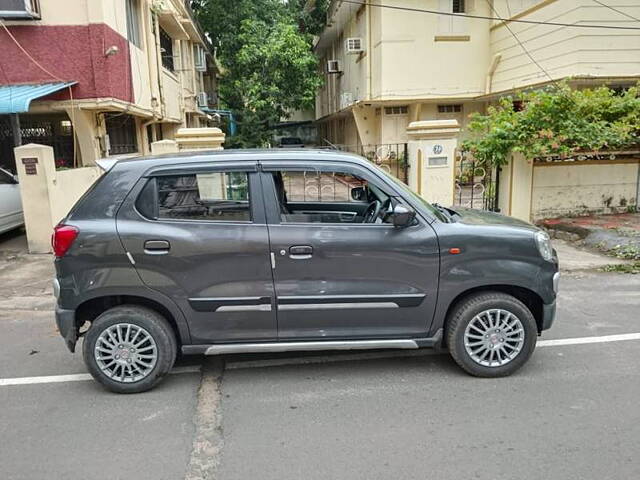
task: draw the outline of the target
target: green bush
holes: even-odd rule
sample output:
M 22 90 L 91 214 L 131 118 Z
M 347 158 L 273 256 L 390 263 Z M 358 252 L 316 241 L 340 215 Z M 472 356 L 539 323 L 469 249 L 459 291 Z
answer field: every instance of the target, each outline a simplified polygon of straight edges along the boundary
M 497 105 L 489 107 L 486 114 L 472 114 L 468 128 L 471 138 L 462 143 L 462 151 L 471 153 L 477 160 L 489 165 L 502 165 L 506 163 L 511 153 L 519 152 L 529 159 L 553 155 L 568 156 L 581 152 L 609 151 L 626 149 L 638 145 L 640 137 L 640 94 L 638 86 L 633 87 L 620 94 L 606 87 L 577 90 L 563 83 L 560 85 L 501 99 Z M 523 108 L 519 111 L 514 110 L 514 101 L 519 101 Z

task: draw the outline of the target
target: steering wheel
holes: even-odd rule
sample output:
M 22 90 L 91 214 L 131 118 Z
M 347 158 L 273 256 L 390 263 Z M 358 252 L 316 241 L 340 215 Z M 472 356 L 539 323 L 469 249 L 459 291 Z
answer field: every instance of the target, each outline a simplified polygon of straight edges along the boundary
M 363 219 L 363 223 L 381 223 L 385 222 L 390 211 L 391 198 L 387 198 L 384 202 L 380 202 L 379 200 L 375 200 L 369 204 L 364 214 Z
M 367 207 L 364 213 L 363 218 L 363 223 L 374 223 L 378 217 L 382 208 L 381 202 L 377 200 L 373 200 Z

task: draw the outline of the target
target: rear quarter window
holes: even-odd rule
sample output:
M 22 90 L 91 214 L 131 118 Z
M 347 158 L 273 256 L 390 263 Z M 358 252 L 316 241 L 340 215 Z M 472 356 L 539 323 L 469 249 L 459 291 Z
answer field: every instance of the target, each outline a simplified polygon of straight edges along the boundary
M 185 175 L 160 176 L 150 180 L 140 193 L 136 202 L 136 208 L 145 217 L 158 220 L 193 220 L 247 222 L 251 221 L 250 197 L 248 177 L 247 172 L 209 172 Z

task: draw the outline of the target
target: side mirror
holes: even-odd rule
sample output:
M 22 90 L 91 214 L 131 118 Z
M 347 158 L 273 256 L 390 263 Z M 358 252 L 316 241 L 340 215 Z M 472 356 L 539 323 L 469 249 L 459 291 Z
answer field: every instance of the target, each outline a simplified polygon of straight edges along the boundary
M 15 184 L 19 184 L 19 179 L 18 175 L 12 175 L 13 181 L 14 179 Z
M 356 187 L 351 189 L 350 193 L 352 200 L 360 202 L 363 202 L 367 200 L 367 193 L 365 187 Z
M 415 211 L 406 206 L 402 204 L 396 204 L 393 209 L 392 215 L 394 227 L 400 228 L 404 228 L 409 226 L 413 224 L 416 215 Z

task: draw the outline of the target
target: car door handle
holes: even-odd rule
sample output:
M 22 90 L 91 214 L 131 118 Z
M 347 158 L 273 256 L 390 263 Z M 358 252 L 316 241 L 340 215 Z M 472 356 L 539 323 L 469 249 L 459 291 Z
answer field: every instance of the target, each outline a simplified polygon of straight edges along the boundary
M 313 247 L 306 245 L 300 245 L 296 246 L 291 246 L 289 249 L 289 254 L 290 258 L 299 260 L 304 259 L 308 259 L 312 257 L 313 251 Z
M 144 244 L 144 250 L 146 254 L 155 255 L 167 254 L 170 249 L 170 242 L 163 240 L 147 240 Z

